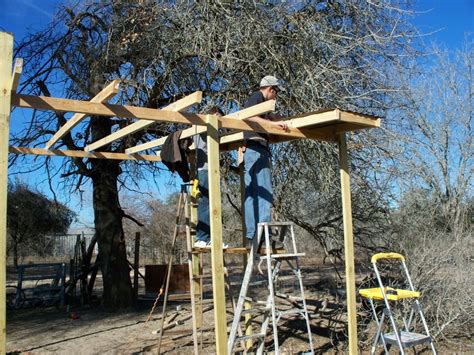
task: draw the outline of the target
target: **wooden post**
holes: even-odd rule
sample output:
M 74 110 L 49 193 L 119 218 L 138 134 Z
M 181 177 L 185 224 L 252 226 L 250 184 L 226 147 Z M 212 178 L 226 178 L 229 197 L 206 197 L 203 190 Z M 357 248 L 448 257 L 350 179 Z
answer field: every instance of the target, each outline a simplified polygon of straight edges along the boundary
M 349 167 L 348 160 L 346 137 L 345 133 L 341 133 L 338 138 L 339 150 L 339 159 L 341 182 L 341 189 L 343 216 L 344 236 L 345 266 L 347 303 L 348 321 L 349 349 L 349 354 L 354 355 L 358 353 L 357 321 L 356 304 L 355 269 L 352 218 L 350 183 Z
M 213 115 L 207 115 L 207 135 L 208 157 L 209 189 L 210 220 L 211 242 L 211 258 L 214 311 L 216 346 L 216 353 L 220 355 L 227 354 L 227 330 L 226 311 L 225 290 L 224 275 L 223 254 L 222 245 L 223 247 L 222 232 L 220 178 L 218 121 L 217 116 Z
M 11 91 L 12 78 L 11 80 L 13 46 L 13 37 L 11 34 L 0 32 L 0 354 L 6 353 L 6 250 L 7 232 L 6 228 L 7 212 L 7 194 L 8 172 L 8 154 Z
M 134 261 L 134 299 L 136 303 L 138 299 L 139 283 L 139 263 L 140 243 L 140 232 L 136 232 L 135 239 Z

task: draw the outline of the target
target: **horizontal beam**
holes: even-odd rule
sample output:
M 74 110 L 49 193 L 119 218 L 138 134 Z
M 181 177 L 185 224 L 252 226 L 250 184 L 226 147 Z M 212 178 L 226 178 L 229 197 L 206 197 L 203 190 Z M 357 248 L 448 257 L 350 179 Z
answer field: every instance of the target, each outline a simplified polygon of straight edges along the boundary
M 254 106 L 227 115 L 223 118 L 241 119 L 245 119 L 270 112 L 273 112 L 275 109 L 275 100 L 270 100 Z M 153 148 L 159 146 L 163 145 L 168 137 L 166 136 L 155 140 L 126 149 L 125 152 L 129 154 Z M 182 139 L 198 134 L 203 133 L 207 131 L 207 126 L 194 126 L 183 130 L 180 137 Z
M 50 110 L 64 112 L 77 112 L 99 116 L 115 116 L 123 118 L 132 118 L 175 123 L 179 123 L 199 125 L 206 125 L 206 116 L 197 114 L 189 113 L 174 112 L 133 106 L 108 104 L 104 103 L 94 103 L 85 101 L 39 96 L 22 95 L 12 93 L 12 98 L 11 102 L 13 106 L 43 110 Z M 251 131 L 300 138 L 307 138 L 307 134 L 304 130 L 293 128 L 289 128 L 285 131 L 272 125 L 271 122 L 260 123 L 221 117 L 218 119 L 220 128 L 224 128 L 233 129 L 241 131 Z
M 315 139 L 323 141 L 336 142 L 338 133 L 369 128 L 376 128 L 380 127 L 380 118 L 372 116 L 339 110 L 340 109 L 328 110 L 292 116 L 285 120 L 289 127 L 298 128 L 308 128 L 305 131 L 307 138 Z M 226 148 L 232 149 L 236 147 L 235 143 L 243 140 L 243 132 L 230 134 L 220 138 L 220 143 L 224 145 L 230 145 Z M 271 143 L 276 143 L 289 140 L 294 138 L 287 138 L 283 136 L 279 136 L 270 138 Z
M 269 112 L 273 112 L 275 110 L 276 102 L 275 100 L 269 100 L 259 104 L 249 107 L 239 111 L 237 111 L 225 116 L 227 118 L 241 119 L 241 120 L 250 118 L 256 116 L 262 115 Z
M 21 58 L 16 58 L 15 60 L 15 64 L 13 69 L 12 78 L 11 90 L 12 92 L 16 92 L 20 81 L 20 77 L 22 73 L 23 67 L 23 59 Z
M 336 110 L 339 111 L 341 121 L 344 122 L 366 126 L 368 128 L 379 128 L 381 124 L 381 122 L 380 118 L 373 116 L 351 112 Z
M 92 151 L 97 149 L 114 141 L 123 137 L 141 130 L 156 122 L 145 120 L 141 120 L 133 123 L 85 147 L 84 151 Z M 202 91 L 197 91 L 161 109 L 161 110 L 175 112 L 184 110 L 202 101 Z
M 44 148 L 49 149 L 60 139 L 71 130 L 84 119 L 87 115 L 83 113 L 76 113 L 56 132 L 50 140 L 46 144 Z M 108 85 L 100 92 L 96 96 L 89 101 L 92 102 L 103 102 L 108 100 L 115 96 L 119 92 L 120 80 L 116 79 Z
M 131 155 L 122 153 L 102 152 L 90 152 L 67 150 L 50 150 L 42 148 L 33 148 L 17 147 L 9 146 L 9 152 L 15 154 L 26 154 L 48 156 L 57 156 L 77 158 L 102 159 L 117 160 L 147 161 L 156 162 L 161 162 L 161 157 L 154 155 L 145 155 L 133 154 Z

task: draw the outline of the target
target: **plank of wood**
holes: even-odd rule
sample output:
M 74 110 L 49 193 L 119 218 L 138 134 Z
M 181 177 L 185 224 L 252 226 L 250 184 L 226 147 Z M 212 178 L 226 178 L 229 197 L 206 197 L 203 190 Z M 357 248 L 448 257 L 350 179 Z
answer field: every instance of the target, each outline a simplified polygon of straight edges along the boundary
M 35 148 L 17 147 L 9 146 L 9 152 L 15 154 L 27 154 L 49 156 L 57 156 L 77 158 L 102 159 L 121 160 L 147 161 L 156 162 L 160 162 L 161 160 L 160 156 L 150 155 L 144 155 L 134 154 L 130 155 L 122 153 L 102 152 L 90 152 L 67 150 L 50 150 L 43 148 Z
M 220 175 L 219 152 L 219 144 L 218 121 L 217 116 L 207 115 L 208 127 L 207 136 L 208 158 L 209 191 L 210 226 L 211 236 L 211 254 L 212 276 L 212 282 L 214 301 L 214 312 L 216 345 L 216 350 L 217 354 L 227 354 L 227 329 L 226 312 L 225 289 L 223 254 L 223 249 L 221 209 Z
M 255 116 L 259 116 L 269 112 L 273 112 L 275 110 L 276 102 L 275 100 L 269 100 L 258 104 L 235 112 L 225 116 L 225 117 L 230 118 L 238 119 L 242 120 L 250 118 Z
M 100 116 L 115 116 L 125 118 L 133 118 L 157 121 L 162 121 L 174 123 L 183 123 L 193 125 L 205 125 L 206 123 L 204 115 L 189 113 L 175 112 L 131 106 L 111 105 L 113 104 L 87 102 L 75 100 L 36 96 L 23 95 L 12 93 L 11 104 L 18 107 L 33 108 L 40 110 L 50 110 L 72 112 L 78 112 Z M 222 117 L 218 119 L 219 123 L 219 128 L 224 128 L 233 129 L 239 131 L 251 131 L 295 138 L 317 138 L 318 133 L 306 128 L 290 128 L 286 131 L 274 126 L 270 122 L 260 123 Z
M 110 143 L 123 137 L 131 134 L 143 129 L 156 122 L 145 120 L 139 120 L 89 145 L 85 147 L 84 151 L 91 151 Z M 161 109 L 163 111 L 177 112 L 180 111 L 185 110 L 190 107 L 201 102 L 202 100 L 202 91 L 197 91 Z M 128 155 L 134 152 L 126 152 Z
M 381 119 L 377 117 L 369 115 L 351 112 L 339 111 L 341 121 L 353 124 L 357 124 L 362 125 L 369 127 L 377 128 L 380 127 L 381 123 Z
M 224 118 L 240 119 L 244 119 L 274 111 L 275 107 L 275 100 L 270 100 L 243 110 L 232 113 L 228 115 L 224 116 Z M 166 136 L 155 140 L 126 149 L 125 152 L 128 154 L 135 153 L 140 151 L 149 149 L 163 145 L 168 137 Z M 194 125 L 191 127 L 183 130 L 180 137 L 183 139 L 198 134 L 206 132 L 207 128 L 204 126 L 198 126 Z
M 339 159 L 343 217 L 344 241 L 345 266 L 346 280 L 347 309 L 348 315 L 349 354 L 358 354 L 357 318 L 356 305 L 355 265 L 354 258 L 354 250 L 351 201 L 350 182 L 350 178 L 346 138 L 345 133 L 339 134 Z
M 0 354 L 6 354 L 6 255 L 7 233 L 7 193 L 8 171 L 8 151 L 10 123 L 11 97 L 12 79 L 11 72 L 13 57 L 13 35 L 4 32 L 0 32 Z
M 11 86 L 11 90 L 12 92 L 16 92 L 20 81 L 21 73 L 22 75 L 23 63 L 23 59 L 21 58 L 16 58 L 13 70 Z
M 82 121 L 87 115 L 83 113 L 75 113 L 66 123 L 66 124 L 61 127 L 46 144 L 45 147 L 46 149 L 50 149 L 54 144 L 66 134 L 70 131 Z M 94 97 L 89 101 L 96 103 L 104 102 L 110 99 L 116 95 L 119 90 L 120 80 L 116 79 L 110 83 L 100 92 Z

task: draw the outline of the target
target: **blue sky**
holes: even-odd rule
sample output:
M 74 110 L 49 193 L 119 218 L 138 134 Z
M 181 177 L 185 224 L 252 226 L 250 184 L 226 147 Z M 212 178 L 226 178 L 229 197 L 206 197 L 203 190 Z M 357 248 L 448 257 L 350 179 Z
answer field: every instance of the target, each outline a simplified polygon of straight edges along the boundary
M 422 33 L 429 33 L 436 31 L 433 35 L 424 38 L 427 43 L 434 41 L 445 46 L 450 49 L 460 48 L 463 45 L 466 32 L 474 35 L 474 0 L 421 0 L 416 2 L 415 9 L 418 13 L 414 21 Z
M 455 50 L 463 45 L 466 32 L 474 36 L 474 0 L 421 0 L 416 2 L 414 8 L 418 12 L 413 21 L 416 26 L 424 33 L 436 32 L 424 38 L 425 43 L 435 42 L 451 50 Z M 18 0 L 14 1 L 6 0 L 0 0 L 0 30 L 13 33 L 16 40 L 20 39 L 29 32 L 43 28 L 52 20 L 57 6 L 67 4 L 80 2 L 76 0 Z M 69 205 L 75 210 L 81 210 L 81 223 L 89 225 L 93 223 L 90 192 L 85 191 L 83 205 L 81 205 L 79 196 L 72 196 Z M 167 193 L 176 191 L 180 179 L 171 177 L 169 173 L 164 175 L 160 183 L 162 186 L 158 187 L 151 184 L 143 188 L 155 189 L 157 197 L 164 197 Z M 39 183 L 39 189 L 48 194 L 48 185 L 44 182 L 45 176 L 37 175 L 22 178 L 33 184 Z M 27 119 L 28 113 L 21 110 L 14 110 L 19 112 L 12 113 L 12 130 L 19 123 Z M 60 200 L 66 200 L 66 196 L 57 195 Z

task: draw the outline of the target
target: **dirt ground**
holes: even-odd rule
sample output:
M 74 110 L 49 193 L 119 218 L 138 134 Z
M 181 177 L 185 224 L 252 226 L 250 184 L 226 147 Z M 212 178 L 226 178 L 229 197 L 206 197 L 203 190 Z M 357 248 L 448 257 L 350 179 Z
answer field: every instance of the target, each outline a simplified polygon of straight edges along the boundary
M 98 353 L 115 354 L 156 353 L 161 319 L 161 308 L 156 309 L 150 321 L 146 322 L 153 300 L 142 300 L 137 309 L 115 313 L 104 312 L 100 307 L 79 307 L 69 310 L 65 307 L 40 307 L 16 310 L 7 312 L 7 353 L 15 354 L 26 353 L 69 353 L 94 354 Z M 335 268 L 328 264 L 303 268 L 306 297 L 311 320 L 312 338 L 316 354 L 346 354 L 345 307 L 344 289 L 337 281 L 336 269 L 341 272 L 342 264 Z M 164 335 L 161 348 L 162 353 L 175 354 L 192 353 L 193 349 L 191 326 L 191 308 L 189 302 L 175 302 L 168 303 Z M 308 348 L 304 321 L 296 318 L 289 318 L 279 323 L 280 352 L 289 354 L 304 353 Z M 212 303 L 204 305 L 202 341 L 202 354 L 210 354 L 215 353 Z M 439 349 L 439 354 L 474 354 L 472 350 L 461 347 L 458 349 Z M 273 342 L 269 336 L 265 347 L 271 352 Z M 367 334 L 359 333 L 360 341 L 367 343 Z M 367 320 L 369 315 L 364 314 L 358 319 Z M 232 320 L 232 314 L 228 313 L 229 327 Z M 233 277 L 238 280 L 238 269 Z M 228 300 L 228 310 L 232 309 Z M 366 348 L 362 353 L 369 353 Z

